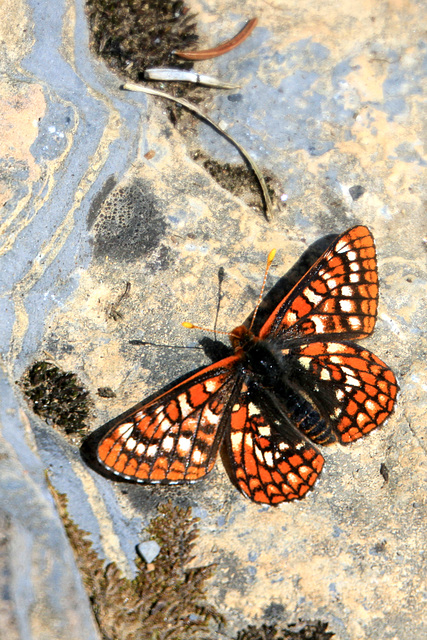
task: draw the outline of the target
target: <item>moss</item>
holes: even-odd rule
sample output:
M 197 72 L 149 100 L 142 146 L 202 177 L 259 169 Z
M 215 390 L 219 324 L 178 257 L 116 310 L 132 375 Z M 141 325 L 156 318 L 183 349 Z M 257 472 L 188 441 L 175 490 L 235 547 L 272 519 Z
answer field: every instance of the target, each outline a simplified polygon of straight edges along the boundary
M 324 640 L 328 640 L 335 635 L 331 632 L 327 632 L 328 623 L 320 621 L 303 623 L 297 625 L 289 625 L 285 627 L 281 626 L 278 629 L 277 625 L 264 625 L 257 627 L 251 625 L 238 633 L 235 640 Z
M 24 374 L 21 379 L 20 384 L 31 405 L 34 412 L 61 429 L 67 434 L 78 434 L 83 435 L 87 429 L 86 421 L 90 412 L 89 392 L 85 390 L 74 373 L 65 372 L 55 365 L 45 361 L 37 361 Z
M 102 637 L 111 640 L 175 640 L 205 638 L 212 622 L 223 623 L 223 617 L 212 607 L 207 604 L 204 593 L 205 582 L 212 574 L 215 565 L 187 568 L 188 563 L 193 559 L 192 552 L 198 533 L 196 526 L 197 519 L 191 517 L 190 510 L 175 507 L 169 502 L 159 507 L 159 515 L 154 518 L 147 529 L 149 536 L 157 541 L 162 549 L 153 563 L 148 565 L 140 558 L 136 559 L 137 573 L 134 579 L 130 580 L 123 576 L 115 563 L 105 564 L 94 551 L 86 533 L 79 529 L 68 516 L 66 496 L 53 491 L 55 498 L 93 609 Z
M 198 40 L 196 33 L 195 17 L 181 0 L 176 1 L 166 0 L 88 0 L 86 7 L 92 35 L 91 41 L 92 47 L 97 54 L 103 57 L 111 68 L 136 81 L 142 79 L 144 69 L 152 67 L 173 66 L 187 69 L 192 68 L 192 62 L 180 60 L 171 54 L 173 50 L 187 48 Z
M 192 158 L 206 170 L 218 183 L 223 188 L 229 191 L 238 197 L 242 197 L 249 193 L 252 201 L 251 206 L 263 209 L 263 201 L 259 189 L 258 183 L 251 169 L 247 166 L 219 162 L 210 158 L 202 150 L 197 150 L 192 153 Z M 273 177 L 264 175 L 264 176 L 271 199 L 275 199 L 275 191 L 272 187 Z

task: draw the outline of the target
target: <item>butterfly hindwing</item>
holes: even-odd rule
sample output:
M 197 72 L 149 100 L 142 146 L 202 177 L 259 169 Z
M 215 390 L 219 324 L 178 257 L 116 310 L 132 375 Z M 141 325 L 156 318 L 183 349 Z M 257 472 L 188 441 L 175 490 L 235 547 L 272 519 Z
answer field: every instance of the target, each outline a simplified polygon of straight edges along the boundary
M 289 339 L 311 335 L 341 334 L 341 339 L 354 339 L 369 335 L 373 330 L 376 318 L 378 295 L 378 281 L 374 240 L 369 230 L 363 226 L 357 226 L 344 233 L 334 242 L 275 309 L 261 329 L 259 338 Z
M 236 398 L 231 409 L 229 431 L 227 435 L 228 456 L 231 466 L 232 473 L 241 491 L 252 500 L 273 505 L 286 501 L 302 498 L 314 484 L 322 469 L 324 460 L 316 448 L 292 426 L 286 417 L 275 404 L 273 399 L 259 388 L 247 387 L 244 383 L 240 395 Z
M 316 342 L 284 351 L 287 373 L 293 384 L 307 395 L 324 415 L 325 421 L 329 424 L 337 439 L 344 444 L 351 442 L 367 434 L 385 421 L 393 410 L 398 390 L 397 382 L 392 370 L 371 352 L 355 344 L 326 342 Z
M 202 370 L 143 406 L 138 405 L 134 412 L 130 411 L 125 418 L 110 429 L 98 445 L 98 459 L 109 470 L 119 476 L 141 482 L 160 483 L 190 482 L 200 479 L 210 471 L 214 464 L 218 449 L 222 439 L 226 422 L 223 415 L 236 381 L 232 374 L 237 357 L 231 356 Z

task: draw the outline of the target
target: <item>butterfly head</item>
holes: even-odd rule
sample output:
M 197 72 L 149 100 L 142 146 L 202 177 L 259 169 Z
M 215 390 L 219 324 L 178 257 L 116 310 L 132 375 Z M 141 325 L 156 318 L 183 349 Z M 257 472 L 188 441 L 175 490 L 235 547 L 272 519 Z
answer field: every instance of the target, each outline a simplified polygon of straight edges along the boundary
M 236 353 L 241 352 L 247 351 L 249 345 L 253 344 L 258 339 L 251 330 L 244 325 L 240 325 L 232 331 L 229 335 L 230 341 L 234 350 Z

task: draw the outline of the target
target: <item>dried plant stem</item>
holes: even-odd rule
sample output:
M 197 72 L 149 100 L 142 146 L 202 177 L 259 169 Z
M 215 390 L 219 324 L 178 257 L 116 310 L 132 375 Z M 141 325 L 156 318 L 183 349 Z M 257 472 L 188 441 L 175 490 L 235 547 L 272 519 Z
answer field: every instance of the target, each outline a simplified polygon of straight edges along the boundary
M 190 70 L 162 68 L 153 68 L 144 70 L 144 79 L 149 80 L 155 80 L 163 82 L 173 81 L 184 82 L 189 82 L 217 88 L 220 89 L 240 89 L 239 85 L 224 82 L 217 78 L 204 74 L 200 74 Z
M 183 98 L 177 98 L 165 92 L 132 83 L 126 83 L 121 87 L 125 90 L 140 92 L 161 97 L 177 103 L 185 107 L 209 123 L 235 146 L 250 166 L 254 173 L 258 181 L 260 186 L 265 207 L 265 213 L 266 219 L 270 221 L 273 217 L 273 209 L 272 204 L 265 181 L 258 167 L 254 161 L 246 151 L 236 140 L 196 106 Z
M 195 51 L 173 51 L 174 55 L 178 56 L 184 59 L 191 60 L 205 60 L 220 56 L 230 51 L 240 45 L 252 32 L 258 22 L 258 18 L 252 18 L 236 36 L 212 49 Z

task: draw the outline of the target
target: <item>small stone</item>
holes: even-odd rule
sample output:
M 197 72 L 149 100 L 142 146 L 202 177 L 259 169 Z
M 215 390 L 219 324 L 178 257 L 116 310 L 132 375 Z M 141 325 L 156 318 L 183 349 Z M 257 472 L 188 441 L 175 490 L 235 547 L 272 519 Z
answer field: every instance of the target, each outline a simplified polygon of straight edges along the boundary
M 97 392 L 100 397 L 108 398 L 112 398 L 116 397 L 116 393 L 109 387 L 101 387 L 99 388 L 98 388 Z
M 157 556 L 160 552 L 160 547 L 158 543 L 153 540 L 143 542 L 137 545 L 137 552 L 147 564 L 150 564 Z
M 364 194 L 366 190 L 363 186 L 359 185 L 355 185 L 349 189 L 350 196 L 352 197 L 353 201 L 357 200 L 358 199 Z

